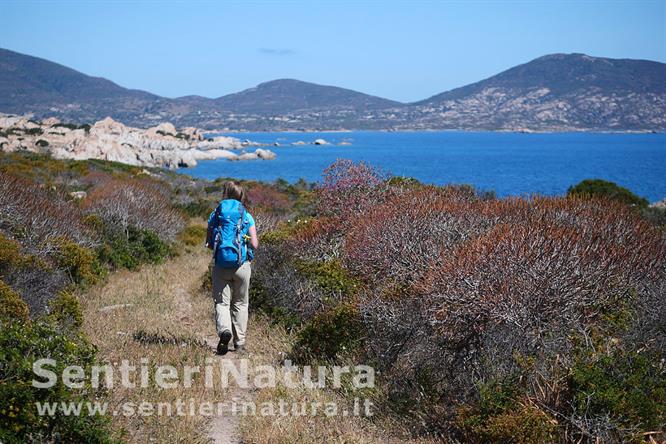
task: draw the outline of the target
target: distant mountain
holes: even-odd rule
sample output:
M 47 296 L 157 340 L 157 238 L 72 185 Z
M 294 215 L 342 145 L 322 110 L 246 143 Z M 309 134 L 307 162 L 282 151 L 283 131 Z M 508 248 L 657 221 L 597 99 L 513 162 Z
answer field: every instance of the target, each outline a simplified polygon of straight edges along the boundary
M 174 99 L 164 98 L 144 91 L 127 89 L 105 79 L 89 76 L 53 62 L 0 48 L 0 112 L 21 114 L 32 113 L 37 118 L 56 116 L 65 121 L 88 123 L 109 116 L 130 125 L 147 127 L 163 121 L 170 121 L 178 126 L 195 126 L 208 129 L 253 130 L 389 129 L 401 130 L 438 129 L 561 131 L 566 130 L 666 130 L 666 64 L 650 61 L 600 58 L 579 54 L 556 54 L 545 56 L 515 67 L 482 81 L 439 94 L 422 101 L 405 104 L 338 87 L 318 85 L 291 79 L 274 80 L 240 92 L 212 99 L 199 96 L 187 96 Z
M 647 129 L 666 129 L 666 64 L 651 61 L 592 57 L 582 54 L 554 54 L 541 57 L 522 65 L 517 66 L 482 81 L 436 95 L 413 105 L 423 113 L 422 125 L 439 125 L 443 127 L 498 129 L 530 128 L 535 129 L 598 129 L 602 130 Z
M 38 115 L 63 115 L 70 119 L 90 121 L 111 114 L 118 118 L 125 117 L 138 112 L 142 112 L 152 104 L 161 99 L 157 96 L 143 91 L 127 89 L 103 78 L 92 77 L 53 62 L 0 48 L 0 111 L 8 113 L 34 113 Z
M 403 106 L 401 103 L 377 97 L 338 87 L 319 85 L 292 79 L 281 79 L 260 84 L 255 87 L 233 94 L 227 95 L 215 100 L 221 109 L 227 109 L 242 113 L 271 114 L 276 115 L 327 109 L 346 109 L 362 111 L 367 109 L 372 110 Z
M 587 89 L 597 89 L 607 94 L 614 93 L 620 94 L 628 92 L 666 94 L 666 64 L 650 61 L 626 59 L 615 59 L 592 57 L 582 54 L 553 54 L 538 58 L 528 63 L 511 68 L 485 80 L 446 92 L 422 101 L 421 103 L 432 103 L 460 99 L 470 95 L 477 94 L 488 88 L 498 88 L 530 90 L 536 88 L 548 88 L 553 95 L 561 96 Z

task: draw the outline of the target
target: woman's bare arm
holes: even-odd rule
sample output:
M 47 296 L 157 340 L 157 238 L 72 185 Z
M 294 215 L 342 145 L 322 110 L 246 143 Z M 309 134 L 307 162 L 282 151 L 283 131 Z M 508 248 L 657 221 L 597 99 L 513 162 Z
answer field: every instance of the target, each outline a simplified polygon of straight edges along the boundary
M 251 226 L 248 231 L 250 238 L 250 243 L 253 249 L 257 250 L 259 243 L 258 238 L 255 226 Z

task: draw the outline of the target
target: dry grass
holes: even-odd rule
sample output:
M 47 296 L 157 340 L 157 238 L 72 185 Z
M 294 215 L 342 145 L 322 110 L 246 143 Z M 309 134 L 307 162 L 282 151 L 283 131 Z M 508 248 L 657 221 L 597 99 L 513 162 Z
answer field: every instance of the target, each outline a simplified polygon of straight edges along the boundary
M 106 285 L 91 292 L 84 301 L 85 319 L 84 330 L 99 349 L 100 361 L 114 363 L 126 359 L 131 363 L 138 365 L 144 357 L 153 365 L 173 365 L 181 371 L 183 364 L 203 366 L 207 357 L 213 356 L 213 350 L 205 344 L 208 338 L 215 335 L 211 314 L 211 301 L 199 294 L 197 288 L 208 265 L 209 257 L 205 252 L 200 251 L 181 256 L 162 265 L 144 267 L 138 272 L 121 271 L 111 276 Z M 196 416 L 169 417 L 156 415 L 152 416 L 113 417 L 113 423 L 116 428 L 123 431 L 123 439 L 132 442 L 208 442 L 204 417 Z M 154 384 L 144 389 L 125 389 L 118 384 L 108 393 L 112 409 L 127 401 L 173 402 L 177 399 L 203 401 L 219 401 L 225 399 L 225 390 L 220 387 L 206 389 L 202 381 L 196 379 L 192 388 L 161 389 Z M 175 343 L 158 344 L 136 340 L 135 335 L 140 332 L 166 338 L 175 338 Z
M 314 416 L 304 416 L 292 415 L 272 417 L 273 416 L 249 415 L 242 417 L 240 424 L 243 441 L 250 444 L 280 444 L 341 443 L 382 443 L 425 444 L 437 442 L 425 439 L 413 440 L 406 438 L 407 433 L 405 424 L 390 423 L 385 420 L 371 420 L 362 417 L 326 416 L 322 411 Z M 253 366 L 267 364 L 272 365 L 284 372 L 282 367 L 286 352 L 293 347 L 293 338 L 288 335 L 283 328 L 270 324 L 270 320 L 261 314 L 254 314 L 250 320 L 252 353 L 250 357 Z M 320 404 L 334 403 L 341 408 L 345 407 L 351 409 L 354 401 L 330 389 L 291 388 L 279 383 L 275 388 L 262 389 L 254 394 L 254 401 L 257 406 L 267 403 L 276 404 L 281 398 L 288 406 L 295 402 L 299 409 L 303 402 Z M 294 376 L 294 380 L 299 380 L 299 376 Z M 278 382 L 284 379 L 278 376 Z
M 142 358 L 147 358 L 152 365 L 173 365 L 181 371 L 183 365 L 204 365 L 206 358 L 214 357 L 215 334 L 210 298 L 200 290 L 201 279 L 209 264 L 209 254 L 201 249 L 189 248 L 188 252 L 162 265 L 146 266 L 137 272 L 121 271 L 112 275 L 104 286 L 93 289 L 84 299 L 84 330 L 98 348 L 100 362 L 120 363 L 124 358 L 137 366 Z M 314 417 L 288 416 L 284 417 L 244 416 L 232 423 L 240 429 L 243 443 L 291 443 L 334 442 L 342 443 L 411 442 L 407 440 L 389 439 L 386 429 L 399 430 L 396 425 L 377 424 L 363 418 L 327 417 L 322 414 Z M 127 389 L 120 386 L 118 376 L 115 387 L 107 393 L 111 410 L 127 402 L 173 402 L 177 399 L 218 402 L 238 397 L 244 400 L 253 399 L 257 404 L 268 401 L 303 401 L 336 402 L 339 406 L 350 405 L 349 400 L 330 390 L 293 389 L 284 386 L 241 393 L 237 387 L 206 389 L 202 380 L 196 379 L 192 388 L 161 389 L 153 384 L 144 389 Z M 203 416 L 137 416 L 113 416 L 113 425 L 122 440 L 132 442 L 210 442 L 211 419 Z M 247 344 L 249 352 L 245 357 L 250 360 L 250 369 L 260 365 L 273 365 L 280 370 L 287 351 L 292 347 L 292 339 L 281 327 L 275 326 L 262 314 L 252 313 Z M 166 343 L 159 344 L 135 339 L 138 332 L 145 332 L 144 336 L 165 338 Z M 238 359 L 231 353 L 222 359 Z

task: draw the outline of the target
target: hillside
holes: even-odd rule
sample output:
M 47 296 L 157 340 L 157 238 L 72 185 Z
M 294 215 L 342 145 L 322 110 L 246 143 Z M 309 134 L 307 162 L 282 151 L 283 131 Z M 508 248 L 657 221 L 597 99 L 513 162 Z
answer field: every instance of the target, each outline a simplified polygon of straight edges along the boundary
M 378 109 L 402 106 L 400 103 L 342 88 L 315 84 L 292 79 L 281 79 L 264 83 L 241 92 L 221 97 L 215 101 L 221 108 L 243 113 L 272 114 L 281 114 L 330 108 L 355 110 Z
M 90 123 L 108 116 L 131 126 L 149 127 L 163 121 L 169 121 L 180 127 L 191 126 L 208 129 L 250 130 L 259 131 L 347 129 L 385 129 L 408 130 L 431 129 L 567 131 L 575 130 L 620 131 L 666 129 L 666 64 L 651 61 L 592 57 L 582 54 L 556 54 L 544 56 L 502 72 L 487 79 L 410 104 L 405 104 L 338 87 L 320 85 L 292 79 L 274 80 L 240 92 L 216 98 L 209 98 L 193 95 L 172 99 L 137 90 L 126 89 L 106 79 L 89 76 L 53 62 L 0 48 L 0 113 L 32 113 L 38 118 L 55 116 L 65 121 Z
M 144 91 L 126 89 L 104 78 L 89 76 L 59 64 L 0 48 L 0 108 L 3 112 L 20 114 L 30 112 L 40 115 L 62 115 L 86 123 L 110 115 L 122 120 L 132 115 L 145 112 L 151 105 L 161 99 L 157 96 Z
M 538 58 L 530 62 L 514 67 L 482 81 L 436 95 L 419 103 L 424 104 L 442 103 L 442 101 L 460 99 L 480 92 L 487 88 L 519 88 L 523 89 L 540 88 L 548 88 L 553 95 L 561 96 L 588 88 L 595 88 L 606 93 L 624 93 L 628 92 L 666 94 L 666 64 L 651 61 L 624 59 L 613 59 L 593 57 L 582 54 L 553 54 Z
M 578 128 L 601 129 L 663 129 L 666 125 L 666 64 L 651 61 L 592 57 L 582 54 L 554 54 L 538 58 L 530 62 L 510 69 L 482 81 L 439 94 L 415 104 L 421 115 L 423 124 L 462 128 L 466 127 L 487 129 L 527 127 L 537 129 Z

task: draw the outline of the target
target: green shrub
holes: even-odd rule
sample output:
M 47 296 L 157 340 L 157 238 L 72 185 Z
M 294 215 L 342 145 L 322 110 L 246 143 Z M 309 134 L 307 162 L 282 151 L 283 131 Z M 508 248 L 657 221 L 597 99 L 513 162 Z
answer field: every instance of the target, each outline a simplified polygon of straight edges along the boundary
M 470 442 L 483 442 L 529 444 L 537 444 L 557 441 L 557 422 L 545 412 L 530 404 L 516 402 L 512 409 L 508 409 L 486 417 L 470 415 L 467 410 L 461 408 L 459 412 L 464 419 L 461 423 L 464 431 L 463 436 Z
M 204 187 L 204 191 L 208 194 L 215 193 L 221 193 L 223 189 L 223 184 L 221 183 L 213 183 Z
M 29 317 L 29 310 L 28 306 L 21 298 L 19 294 L 11 289 L 4 281 L 0 280 L 0 321 L 12 320 L 16 319 L 22 321 L 28 321 Z
M 211 212 L 214 204 L 208 201 L 203 199 L 198 200 L 189 202 L 185 204 L 174 205 L 190 217 L 199 217 L 205 219 L 207 219 Z
M 0 154 L 0 171 L 14 176 L 32 179 L 41 184 L 50 184 L 57 183 L 61 178 L 67 181 L 74 177 L 81 177 L 89 174 L 89 161 L 61 160 L 54 159 L 47 153 L 16 152 L 14 153 L 4 153 Z M 36 143 L 41 146 L 45 146 L 39 139 Z
M 116 268 L 125 268 L 133 270 L 137 269 L 141 264 L 148 263 L 156 264 L 161 262 L 171 254 L 171 248 L 153 232 L 148 230 L 139 230 L 130 226 L 127 233 L 115 233 L 110 235 L 107 242 L 102 248 L 100 252 L 100 257 L 102 261 L 107 263 Z
M 83 324 L 83 313 L 80 302 L 74 294 L 68 291 L 63 290 L 55 298 L 50 301 L 49 306 L 50 311 L 49 316 L 60 325 L 66 328 L 70 328 L 79 329 Z
M 189 246 L 200 246 L 204 245 L 206 237 L 207 232 L 207 228 L 205 226 L 197 225 L 188 225 L 179 236 L 180 241 Z
M 424 185 L 416 179 L 412 177 L 400 176 L 393 176 L 387 180 L 387 184 L 391 186 L 415 187 L 420 187 Z
M 56 361 L 56 366 L 48 368 L 60 376 L 65 367 L 71 365 L 81 365 L 85 370 L 86 374 L 90 374 L 90 367 L 94 362 L 94 347 L 82 337 L 62 334 L 54 324 L 45 320 L 25 324 L 13 323 L 0 328 L 0 397 L 2 404 L 0 411 L 0 441 L 4 443 L 41 442 L 84 442 L 107 443 L 111 442 L 107 418 L 83 414 L 79 416 L 59 414 L 39 416 L 36 407 L 37 402 L 45 403 L 76 402 L 92 401 L 97 393 L 89 386 L 83 389 L 71 389 L 65 386 L 60 378 L 52 388 L 34 388 L 31 381 L 36 377 L 32 370 L 33 363 L 40 358 L 50 358 Z
M 15 267 L 19 265 L 23 262 L 23 258 L 20 252 L 20 244 L 16 241 L 5 237 L 0 234 L 0 269 L 7 267 Z
M 37 127 L 36 128 L 32 128 L 25 130 L 25 134 L 30 135 L 39 135 L 43 134 L 43 130 L 41 128 Z
M 316 314 L 299 333 L 293 349 L 293 357 L 296 362 L 306 362 L 310 359 L 333 359 L 341 353 L 356 350 L 363 342 L 363 326 L 358 309 L 355 305 L 348 303 L 340 303 L 338 305 Z
M 642 209 L 641 213 L 644 218 L 649 221 L 655 225 L 662 227 L 666 227 L 666 208 L 652 207 L 649 207 Z
M 36 145 L 41 147 L 45 147 L 49 146 L 49 142 L 43 139 L 40 139 L 36 141 Z
M 104 222 L 98 215 L 94 214 L 89 214 L 84 217 L 83 221 L 85 225 L 99 233 L 103 233 L 104 229 Z
M 133 176 L 135 176 L 141 173 L 143 169 L 140 167 L 114 161 L 110 161 L 98 159 L 91 159 L 86 162 L 90 165 L 93 166 L 95 170 L 108 173 L 127 173 Z
M 339 261 L 335 260 L 327 261 L 323 262 L 309 261 L 297 259 L 294 263 L 296 270 L 303 276 L 315 282 L 327 296 L 335 296 L 350 297 L 354 295 L 358 287 L 358 282 L 350 276 L 346 269 L 344 269 Z
M 569 387 L 572 394 L 572 402 L 576 410 L 592 417 L 608 415 L 621 428 L 633 429 L 637 427 L 641 431 L 659 430 L 666 422 L 666 371 L 657 356 L 644 351 L 640 353 L 620 350 L 608 354 L 580 358 L 570 372 Z
M 302 324 L 301 320 L 296 314 L 289 312 L 286 308 L 276 304 L 274 299 L 263 285 L 260 280 L 256 279 L 251 282 L 249 293 L 250 305 L 250 310 L 258 309 L 267 314 L 270 318 L 272 323 L 278 325 L 282 325 L 288 331 L 292 331 Z M 210 280 L 208 282 L 210 286 Z
M 456 423 L 467 442 L 496 442 L 521 444 L 551 442 L 555 441 L 557 436 L 557 422 L 547 414 L 520 396 L 520 391 L 515 378 L 509 378 L 503 381 L 492 381 L 479 386 L 479 400 L 475 406 L 466 405 L 458 408 Z
M 316 216 L 316 210 L 317 204 L 316 195 L 313 191 L 307 190 L 297 191 L 294 204 L 294 213 L 298 216 L 302 218 L 307 218 Z
M 295 223 L 284 222 L 280 224 L 274 229 L 259 234 L 260 243 L 266 244 L 277 245 L 287 240 L 297 233 L 300 227 Z
M 55 258 L 57 265 L 65 269 L 68 273 L 74 283 L 83 285 L 92 284 L 98 281 L 99 277 L 102 273 L 102 269 L 95 254 L 90 250 L 81 246 L 74 242 L 65 238 L 60 238 L 56 240 L 57 251 L 55 254 Z
M 79 125 L 71 123 L 58 123 L 54 125 L 53 124 L 53 128 L 58 128 L 58 127 L 70 129 L 71 130 L 84 129 L 87 134 L 90 130 L 91 128 L 91 124 L 85 124 Z
M 592 197 L 605 198 L 618 201 L 626 204 L 643 208 L 648 206 L 648 201 L 636 195 L 626 188 L 620 186 L 613 182 L 607 181 L 600 179 L 586 179 L 576 185 L 569 188 L 567 192 L 568 196 Z

